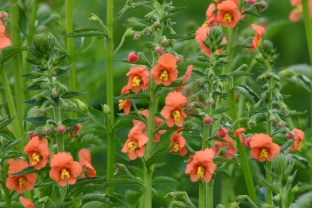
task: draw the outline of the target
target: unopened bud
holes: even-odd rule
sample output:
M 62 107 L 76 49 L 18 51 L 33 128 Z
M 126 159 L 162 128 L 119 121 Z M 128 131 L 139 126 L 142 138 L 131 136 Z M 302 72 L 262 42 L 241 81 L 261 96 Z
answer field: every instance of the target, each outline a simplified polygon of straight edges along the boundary
M 96 23 L 100 22 L 100 20 L 98 16 L 94 15 L 93 15 L 88 19 L 91 21 Z
M 82 125 L 81 124 L 77 124 L 73 126 L 72 125 L 72 130 L 75 131 L 80 131 L 82 129 Z
M 132 52 L 128 54 L 128 63 L 134 63 L 138 61 L 139 61 L 140 58 L 139 57 L 137 53 L 136 52 Z
M 183 62 L 183 56 L 178 56 L 174 57 L 176 58 L 177 65 L 178 64 Z
M 217 135 L 218 137 L 223 138 L 228 134 L 228 129 L 227 129 L 223 127 L 222 127 L 218 130 Z
M 169 40 L 167 38 L 163 38 L 161 41 L 161 45 L 166 46 L 169 44 Z
M 87 112 L 88 110 L 88 108 L 86 104 L 80 100 L 78 99 L 75 100 L 77 105 L 78 105 L 79 110 L 82 112 Z
M 152 29 L 150 28 L 146 28 L 145 31 L 146 34 L 149 35 L 152 33 Z
M 140 39 L 141 37 L 141 33 L 134 33 L 134 39 Z
M 210 69 L 209 68 L 208 75 L 207 74 L 208 78 L 213 79 L 215 76 L 214 70 Z
M 206 104 L 209 105 L 213 105 L 215 102 L 215 100 L 214 100 L 212 95 L 214 94 L 210 93 L 207 100 L 206 99 Z
M 6 19 L 8 16 L 9 15 L 5 12 L 0 12 L 0 20 Z
M 194 105 L 193 103 L 192 103 L 187 103 L 186 105 L 186 109 L 191 111 L 192 109 L 193 111 Z
M 289 114 L 289 110 L 287 106 L 285 105 L 287 104 L 281 103 L 280 102 L 279 108 L 280 106 L 281 113 L 284 115 L 288 115 Z
M 251 107 L 249 102 L 245 103 L 245 108 L 249 113 L 251 109 Z
M 296 75 L 296 73 L 290 70 L 286 69 L 285 69 L 281 71 L 280 70 L 279 74 L 284 77 L 290 78 L 295 75 Z
M 58 74 L 56 71 L 53 71 L 52 74 L 52 76 L 56 77 Z
M 248 122 L 248 126 L 256 126 L 257 121 L 256 123 L 256 117 L 251 117 L 253 118 L 250 118 Z
M 203 119 L 203 123 L 207 125 L 211 125 L 209 124 L 213 123 L 213 119 L 211 117 L 207 116 Z
M 47 84 L 44 82 L 42 83 L 41 83 L 39 87 L 41 88 L 39 89 L 43 89 L 46 88 Z
M 65 126 L 61 124 L 61 126 L 60 124 L 57 128 L 57 132 L 60 134 L 64 134 L 66 131 L 66 127 Z
M 28 136 L 30 140 L 34 137 L 37 137 L 35 136 L 39 137 L 39 134 L 36 132 L 30 132 L 32 133 L 28 133 Z
M 154 27 L 156 28 L 160 28 L 161 27 L 161 23 L 158 21 L 154 23 Z
M 79 132 L 77 131 L 73 131 L 69 132 L 70 139 L 71 137 L 72 139 L 79 136 Z
M 37 112 L 39 116 L 44 116 L 46 114 L 46 110 L 44 106 L 41 106 L 38 110 Z
M 287 132 L 285 136 L 287 139 L 293 139 L 297 136 L 296 135 L 292 130 L 291 132 Z
M 246 0 L 246 3 L 250 5 L 252 5 L 256 3 L 258 1 L 256 0 Z
M 164 50 L 165 49 L 160 46 L 156 46 L 154 50 L 156 53 L 161 54 L 163 53 Z
M 51 133 L 51 132 L 53 129 L 53 125 L 48 123 L 46 124 L 45 125 L 42 129 L 42 133 L 47 135 L 47 134 Z
M 58 93 L 56 89 L 54 87 L 51 92 L 52 99 L 53 98 L 57 98 L 58 97 Z
M 110 113 L 110 109 L 108 105 L 107 104 L 103 104 L 105 105 L 102 105 L 102 111 L 105 115 L 109 115 Z
M 273 114 L 270 114 L 269 119 L 269 120 L 271 123 L 275 123 L 277 119 L 276 118 Z
M 70 109 L 73 111 L 77 110 L 77 105 L 75 103 L 71 102 L 70 103 Z
M 268 73 L 267 75 L 267 79 L 271 79 L 272 77 L 272 73 Z
M 284 127 L 285 126 L 285 122 L 282 120 L 278 120 L 276 124 L 277 127 Z
M 245 138 L 243 141 L 243 142 L 246 146 L 250 146 L 251 137 L 247 137 L 249 138 Z
M 261 12 L 267 8 L 268 6 L 266 2 L 267 1 L 262 0 L 262 1 L 255 4 L 258 11 Z

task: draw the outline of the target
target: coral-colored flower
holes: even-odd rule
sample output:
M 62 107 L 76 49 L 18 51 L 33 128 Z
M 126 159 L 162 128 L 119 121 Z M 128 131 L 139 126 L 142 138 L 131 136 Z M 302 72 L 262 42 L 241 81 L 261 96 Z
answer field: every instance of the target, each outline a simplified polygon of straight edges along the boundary
M 225 140 L 224 142 L 216 141 L 212 147 L 212 149 L 215 153 L 216 156 L 219 152 L 219 156 L 222 156 L 231 159 L 234 157 L 237 152 L 237 150 L 234 145 L 233 140 L 230 136 L 226 135 L 223 139 Z
M 277 144 L 272 142 L 272 138 L 269 135 L 260 133 L 261 134 L 254 134 L 251 138 L 250 145 L 251 149 L 250 153 L 251 157 L 259 161 L 259 162 L 263 162 L 267 160 L 270 161 L 272 161 L 275 156 L 280 153 L 280 148 Z
M 205 150 L 201 150 L 196 152 L 194 156 L 190 156 L 190 158 L 185 171 L 186 174 L 190 174 L 190 181 L 195 182 L 202 178 L 206 183 L 210 182 L 216 168 L 216 164 L 213 163 L 214 151 L 211 149 L 206 148 Z
M 245 128 L 239 128 L 234 132 L 234 136 L 238 136 L 241 144 L 244 146 L 245 149 L 247 146 L 244 140 L 244 137 L 242 133 L 243 132 L 245 131 Z
M 130 131 L 128 135 L 128 139 L 126 141 L 122 150 L 121 151 L 128 154 L 128 156 L 130 160 L 134 160 L 138 157 L 143 157 L 144 155 L 145 149 L 145 145 L 148 141 L 148 137 L 142 133 L 144 126 L 139 123 L 140 124 L 135 125 Z
M 168 53 L 164 53 L 164 54 L 160 56 L 157 62 L 157 65 L 156 65 L 151 69 L 151 73 L 154 78 L 155 82 L 157 85 L 162 84 L 166 86 L 168 86 L 177 79 L 178 73 L 177 67 L 177 63 L 176 59 L 173 54 Z
M 153 141 L 155 142 L 159 142 L 160 140 L 160 135 L 166 133 L 166 130 L 160 130 L 156 133 L 155 133 Z M 134 125 L 141 124 L 143 128 L 142 133 L 145 135 L 147 135 L 146 126 L 143 122 L 137 120 L 133 120 Z M 155 117 L 154 121 L 154 125 L 155 129 L 160 125 L 162 124 L 163 121 L 164 120 L 158 117 Z M 141 110 L 143 111 L 139 111 L 139 113 L 146 117 L 147 121 L 149 120 L 149 110 Z
M 202 25 L 205 26 L 219 25 L 219 23 L 217 19 L 217 15 L 213 12 L 217 9 L 216 8 L 215 4 L 211 3 L 208 7 L 206 11 L 206 16 L 207 20 L 206 24 Z
M 34 167 L 36 170 L 40 170 L 42 168 L 46 166 L 47 161 L 49 153 L 48 140 L 45 138 L 44 138 L 40 140 L 38 136 L 34 136 L 36 137 L 32 137 L 32 138 L 24 148 L 24 153 L 27 154 L 28 154 L 30 166 Z
M 141 87 L 143 90 L 147 90 L 149 87 L 150 76 L 149 72 L 145 70 L 147 68 L 144 66 L 140 66 L 136 67 L 133 67 L 126 75 L 129 77 L 128 82 L 128 88 L 133 90 L 133 92 L 139 92 Z
M 186 150 L 185 145 L 186 142 L 184 137 L 179 134 L 183 129 L 180 129 L 176 131 L 171 138 L 170 137 L 171 142 L 169 146 L 174 145 L 172 149 L 171 148 L 170 152 L 179 152 L 180 154 L 180 156 L 184 156 L 187 152 L 187 148 Z
M 8 40 L 7 36 L 6 38 L 4 34 L 5 34 L 5 27 L 0 19 L 0 50 L 1 52 L 2 48 L 4 48 L 10 45 L 11 45 L 11 42 L 9 38 Z
M 217 7 L 219 10 L 217 14 L 217 20 L 223 25 L 221 26 L 226 26 L 235 27 L 241 17 L 241 14 L 237 8 L 237 4 L 233 1 L 227 0 L 228 1 L 224 1 L 217 6 Z
M 223 138 L 228 135 L 228 131 L 229 131 L 227 128 L 221 127 L 218 131 L 216 135 L 221 138 Z
M 35 207 L 31 200 L 23 197 L 24 196 L 20 196 L 19 199 L 19 200 L 22 204 L 24 207 L 25 208 L 35 208 Z
M 182 83 L 184 83 L 191 77 L 193 68 L 193 65 L 189 65 L 187 68 L 187 69 L 183 77 Z M 175 90 L 178 91 L 182 90 L 183 88 L 183 86 L 178 86 L 180 87 L 176 87 Z
M 165 118 L 166 118 L 166 122 L 169 127 L 173 127 L 175 125 L 174 124 L 182 128 L 184 120 L 187 116 L 183 110 L 182 107 L 186 104 L 187 100 L 187 98 L 180 92 L 170 92 L 167 96 L 165 102 L 165 107 L 161 110 L 160 114 Z
M 289 20 L 293 22 L 295 22 L 299 21 L 299 18 L 303 16 L 303 14 L 302 1 L 300 0 L 290 0 L 291 5 L 295 7 L 294 8 L 290 13 L 289 16 Z M 312 17 L 312 1 L 309 1 L 308 3 L 310 15 L 311 19 Z
M 82 174 L 82 178 L 91 178 L 96 177 L 96 172 L 91 163 L 91 155 L 89 150 L 84 148 L 80 150 L 78 156 L 79 154 L 79 162 L 81 165 L 83 169 Z
M 294 143 L 292 148 L 296 151 L 300 151 L 301 149 L 301 143 L 304 138 L 304 132 L 296 128 L 293 128 L 293 132 L 297 133 L 296 134 Z
M 258 25 L 252 24 L 251 23 L 252 28 L 256 31 L 256 35 L 254 37 L 252 41 L 252 43 L 248 50 L 249 51 L 253 50 L 259 47 L 260 47 L 262 41 L 262 37 L 265 33 L 266 32 L 264 27 Z
M 54 155 L 53 155 L 50 161 L 50 165 L 51 169 L 49 173 L 50 178 L 55 181 L 59 183 L 60 186 L 65 186 L 68 184 L 75 184 L 78 177 L 81 173 L 82 171 L 82 167 L 80 163 L 73 160 L 73 157 L 69 154 L 64 152 L 60 152 Z
M 124 110 L 124 112 L 127 116 L 129 114 L 131 106 L 131 104 L 130 100 L 125 99 L 121 99 L 120 101 L 119 99 L 119 110 Z M 127 85 L 123 87 L 121 91 L 121 95 L 126 94 L 130 93 L 129 92 L 129 90 L 128 85 Z
M 6 186 L 8 189 L 15 190 L 16 192 L 20 194 L 24 193 L 25 190 L 32 190 L 37 179 L 37 175 L 34 173 L 27 174 L 16 176 L 12 175 L 21 171 L 29 166 L 27 162 L 21 159 L 10 159 L 7 161 L 9 165 L 8 174 L 9 176 L 6 181 Z

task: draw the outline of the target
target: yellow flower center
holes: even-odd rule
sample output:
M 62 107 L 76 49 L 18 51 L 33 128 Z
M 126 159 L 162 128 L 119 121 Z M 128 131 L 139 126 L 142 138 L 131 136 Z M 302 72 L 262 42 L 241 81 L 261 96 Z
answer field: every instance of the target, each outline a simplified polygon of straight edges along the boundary
M 19 187 L 21 188 L 25 188 L 26 186 L 26 181 L 24 177 L 19 177 L 18 179 Z
M 122 109 L 123 108 L 125 104 L 125 100 L 119 100 L 119 108 Z
M 42 156 L 37 152 L 36 152 L 32 154 L 32 156 L 33 162 L 32 160 L 32 165 L 36 165 L 39 161 L 40 163 L 40 159 Z
M 141 85 L 140 84 L 142 81 L 141 77 L 137 76 L 134 76 L 133 80 L 131 81 L 133 81 L 132 85 L 133 87 L 137 87 Z
M 302 150 L 301 149 L 301 142 L 299 142 L 298 147 L 298 151 Z
M 208 21 L 205 21 L 202 25 L 202 27 L 204 27 L 208 26 Z
M 63 180 L 69 179 L 70 177 L 70 175 L 68 171 L 66 170 L 68 169 L 62 169 L 61 178 Z
M 171 113 L 174 118 L 175 121 L 180 121 L 181 115 L 180 117 L 180 112 L 177 110 L 176 110 Z
M 259 157 L 263 159 L 267 159 L 268 155 L 268 149 L 264 148 L 263 148 L 260 153 Z
M 135 150 L 139 148 L 139 146 L 137 142 L 130 142 L 128 143 L 129 151 L 128 152 L 130 153 L 134 153 Z
M 260 38 L 257 42 L 257 47 L 261 47 L 260 46 L 262 42 L 262 38 Z
M 180 149 L 180 147 L 178 143 L 176 143 L 173 148 L 174 153 L 175 152 L 178 152 Z
M 166 81 L 168 80 L 169 76 L 168 77 L 168 72 L 165 70 L 161 72 L 160 79 Z
M 226 23 L 231 23 L 232 21 L 232 17 L 233 15 L 229 13 L 227 13 L 224 15 L 223 22 Z
M 198 166 L 197 174 L 198 178 L 202 178 L 204 174 L 204 168 L 200 166 L 199 168 Z

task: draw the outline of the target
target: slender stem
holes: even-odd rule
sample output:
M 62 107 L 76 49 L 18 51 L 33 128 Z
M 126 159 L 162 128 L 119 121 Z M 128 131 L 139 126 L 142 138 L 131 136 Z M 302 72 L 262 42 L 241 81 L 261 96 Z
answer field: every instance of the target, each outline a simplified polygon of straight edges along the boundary
M 72 38 L 67 38 L 67 42 L 68 60 L 71 65 L 72 63 L 71 71 L 70 69 L 69 76 L 69 87 L 71 91 L 77 91 L 76 76 L 76 70 L 74 58 L 75 54 L 74 47 L 74 39 Z M 65 1 L 66 5 L 66 33 L 68 34 L 72 32 L 73 30 L 73 25 L 72 4 L 72 0 L 67 0 Z
M 23 118 L 24 112 L 24 107 L 20 104 L 25 100 L 24 91 L 23 93 L 24 87 L 24 83 L 21 76 L 23 74 L 22 55 L 23 54 L 19 53 L 13 57 L 14 80 L 14 86 L 15 100 L 18 104 L 16 107 L 17 114 L 18 118 L 14 120 L 17 120 L 20 124 L 18 125 L 22 126 L 22 122 L 21 118 Z M 11 21 L 10 27 L 11 35 L 11 40 L 14 47 L 21 47 L 21 40 L 19 26 L 20 15 L 19 12 L 19 7 L 17 1 L 18 0 L 10 0 L 11 5 L 15 4 L 17 5 L 10 9 Z M 23 129 L 21 129 L 21 133 L 23 134 Z
M 31 13 L 29 20 L 29 30 L 27 39 L 28 43 L 29 46 L 32 42 L 33 37 L 35 32 L 35 24 L 37 16 L 38 0 L 33 0 L 33 2 L 31 8 L 32 8 Z M 30 63 L 28 62 L 26 62 L 26 68 L 25 72 L 27 73 L 30 72 Z M 31 58 L 31 53 L 28 52 L 27 57 L 27 58 Z
M 308 0 L 302 0 L 303 14 L 305 29 L 306 32 L 306 36 L 308 47 L 310 62 L 311 67 L 312 65 L 312 26 L 311 22 L 310 13 L 308 2 Z M 312 118 L 312 105 L 311 103 L 310 112 L 310 119 L 308 120 L 311 120 Z M 311 98 L 310 99 L 312 104 L 312 92 L 311 94 Z M 310 125 L 312 126 L 312 122 L 310 121 Z
M 199 184 L 199 208 L 205 208 L 205 182 L 203 181 L 202 180 Z
M 206 208 L 214 208 L 213 204 L 214 188 L 214 180 L 211 180 L 210 182 L 206 184 Z
M 6 180 L 6 175 L 4 171 L 2 173 L 2 180 L 3 184 L 2 185 L 5 196 L 6 206 L 6 208 L 11 208 L 11 198 L 9 190 L 4 184 Z
M 3 66 L 4 65 L 0 65 L 0 77 L 2 78 L 2 82 L 4 90 L 7 100 L 10 117 L 13 117 L 17 115 L 15 106 L 11 91 L 7 77 L 6 73 Z M 15 134 L 15 135 L 17 138 L 21 138 L 23 136 L 23 132 L 21 123 L 18 118 L 14 118 L 16 119 L 13 119 L 12 123 Z
M 113 81 L 114 77 L 113 73 L 114 57 L 113 53 L 114 49 L 113 31 L 114 29 L 113 15 L 114 7 L 114 0 L 107 0 L 107 13 L 106 22 L 108 34 L 107 42 L 106 65 L 106 84 L 107 104 L 110 109 L 110 113 L 109 117 L 111 125 L 108 125 L 108 138 L 107 161 L 107 180 L 108 180 L 114 177 L 115 150 L 115 141 L 113 129 L 110 127 L 114 125 L 114 100 L 113 95 L 114 91 L 114 87 Z M 114 195 L 114 187 L 108 187 L 105 192 L 109 195 Z M 107 207 L 113 207 L 108 205 Z

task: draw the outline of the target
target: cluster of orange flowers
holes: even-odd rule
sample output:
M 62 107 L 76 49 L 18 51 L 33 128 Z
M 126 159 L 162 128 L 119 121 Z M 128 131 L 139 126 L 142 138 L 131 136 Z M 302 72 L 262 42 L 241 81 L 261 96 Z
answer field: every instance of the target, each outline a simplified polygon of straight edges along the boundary
M 299 21 L 299 18 L 303 16 L 303 14 L 302 1 L 300 0 L 290 0 L 291 5 L 295 8 L 290 12 L 289 16 L 289 20 L 293 22 L 295 22 Z M 312 19 L 312 1 L 310 0 L 309 0 L 308 4 L 309 6 L 310 16 Z
M 24 153 L 28 155 L 29 160 L 29 164 L 22 159 L 9 159 L 8 162 L 9 166 L 8 173 L 9 176 L 6 181 L 6 185 L 8 189 L 15 190 L 18 194 L 24 193 L 25 190 L 32 190 L 37 179 L 36 173 L 32 173 L 19 175 L 13 175 L 22 171 L 26 168 L 30 166 L 37 170 L 44 168 L 47 164 L 49 159 L 50 166 L 51 168 L 49 174 L 50 178 L 55 181 L 61 186 L 65 186 L 68 184 L 72 184 L 76 183 L 76 181 L 80 174 L 82 174 L 82 178 L 90 178 L 96 176 L 96 172 L 91 163 L 91 158 L 90 151 L 86 149 L 81 149 L 79 152 L 79 162 L 74 161 L 72 156 L 65 152 L 60 152 L 51 156 L 48 145 L 48 140 L 45 138 L 39 139 L 39 136 L 34 136 L 28 143 L 24 148 Z

